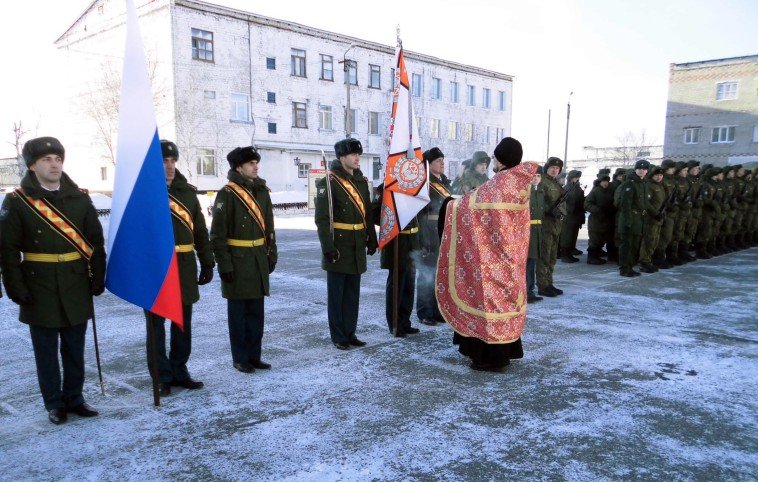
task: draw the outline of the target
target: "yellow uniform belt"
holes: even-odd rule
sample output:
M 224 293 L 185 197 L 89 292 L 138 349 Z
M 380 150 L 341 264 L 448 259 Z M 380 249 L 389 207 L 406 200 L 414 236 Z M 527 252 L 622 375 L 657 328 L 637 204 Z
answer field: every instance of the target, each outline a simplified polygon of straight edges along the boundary
M 194 245 L 190 244 L 186 244 L 182 245 L 176 245 L 174 250 L 178 253 L 182 253 L 191 252 L 194 250 Z
M 537 219 L 534 219 L 530 221 L 530 224 L 542 224 L 542 221 Z
M 73 261 L 83 258 L 79 252 L 71 252 L 67 253 L 57 254 L 33 253 L 23 253 L 24 261 L 45 262 L 64 262 Z
M 254 247 L 261 246 L 265 244 L 265 238 L 257 238 L 259 239 L 251 240 L 227 239 L 227 245 L 231 246 L 240 247 Z
M 400 231 L 400 234 L 413 234 L 418 232 L 419 230 L 419 228 L 418 227 L 414 227 L 408 230 Z
M 354 231 L 361 230 L 365 228 L 363 224 L 352 224 L 336 222 L 332 224 L 335 229 L 347 230 L 351 230 Z

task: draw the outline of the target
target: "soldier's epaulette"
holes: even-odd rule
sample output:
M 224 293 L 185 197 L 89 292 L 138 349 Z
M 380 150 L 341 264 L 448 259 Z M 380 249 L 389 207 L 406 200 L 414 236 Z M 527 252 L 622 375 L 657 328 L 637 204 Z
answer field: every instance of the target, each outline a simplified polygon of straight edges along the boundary
M 84 194 L 89 194 L 88 189 L 83 188 L 79 188 L 80 192 Z
M 17 197 L 17 193 L 15 190 L 9 193 L 7 194 L 13 198 Z
M 197 187 L 194 185 L 187 183 L 188 187 L 192 190 L 197 191 Z

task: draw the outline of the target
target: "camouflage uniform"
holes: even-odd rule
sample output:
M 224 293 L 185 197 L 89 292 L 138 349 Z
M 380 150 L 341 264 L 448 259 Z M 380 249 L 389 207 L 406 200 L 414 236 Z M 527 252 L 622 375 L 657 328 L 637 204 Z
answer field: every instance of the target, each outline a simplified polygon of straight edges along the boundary
M 565 200 L 556 204 L 562 196 L 563 189 L 554 177 L 548 174 L 550 166 L 557 166 L 562 169 L 563 161 L 556 157 L 550 157 L 545 165 L 542 180 L 542 186 L 544 194 L 545 211 L 542 223 L 542 241 L 537 268 L 537 276 L 538 294 L 548 296 L 555 296 L 563 292 L 555 289 L 553 278 L 553 273 L 558 251 L 562 220 L 565 215 Z
M 653 167 L 649 172 L 648 176 L 644 181 L 646 189 L 646 204 L 642 238 L 640 250 L 640 271 L 650 273 L 659 271 L 652 263 L 653 255 L 657 247 L 659 241 L 661 228 L 665 214 L 661 215 L 661 211 L 666 201 L 666 190 L 662 183 L 652 179 L 657 174 L 663 175 L 663 169 L 660 167 Z

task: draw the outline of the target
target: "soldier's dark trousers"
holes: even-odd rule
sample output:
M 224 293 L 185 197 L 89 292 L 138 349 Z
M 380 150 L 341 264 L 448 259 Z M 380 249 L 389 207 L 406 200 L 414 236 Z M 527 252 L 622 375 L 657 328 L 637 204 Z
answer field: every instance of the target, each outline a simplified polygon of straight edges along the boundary
M 624 233 L 620 235 L 621 237 L 621 241 L 619 247 L 619 267 L 620 271 L 627 271 L 632 270 L 637 261 L 639 255 L 642 237 L 641 235 L 636 235 L 628 233 Z
M 444 321 L 436 299 L 435 290 L 435 274 L 436 268 L 433 266 L 421 264 L 418 269 L 417 288 L 416 311 L 419 320 L 426 319 L 433 319 L 439 321 Z M 434 255 L 434 260 L 438 259 Z
M 528 258 L 526 266 L 526 287 L 528 295 L 535 295 L 536 280 L 537 258 Z
M 398 292 L 398 307 L 397 312 L 398 326 L 398 330 L 401 331 L 411 327 L 410 317 L 412 313 L 415 294 L 415 288 L 416 268 L 398 270 L 398 284 L 397 288 Z M 390 332 L 393 332 L 393 274 L 394 270 L 389 269 L 386 284 L 386 318 Z
M 348 343 L 355 338 L 359 309 L 361 274 L 346 274 L 327 271 L 328 320 L 331 339 L 333 343 Z
M 191 330 L 192 304 L 183 306 L 183 331 L 174 323 L 170 321 L 170 350 L 167 357 L 166 352 L 166 340 L 165 318 L 144 310 L 148 330 L 152 330 L 153 339 L 156 344 L 156 355 L 158 363 L 158 377 L 160 383 L 169 383 L 173 381 L 183 381 L 191 378 L 186 365 L 191 353 Z M 152 355 L 150 351 L 149 338 L 146 342 L 148 368 L 152 375 Z
M 241 300 L 233 299 L 227 299 L 229 332 L 233 361 L 240 363 L 260 361 L 262 338 L 264 330 L 264 297 L 254 299 L 245 299 Z
M 573 251 L 576 247 L 578 236 L 581 226 L 581 224 L 575 223 L 571 223 L 564 221 L 561 227 L 560 239 L 560 245 L 561 253 L 565 256 L 569 256 L 573 255 Z
M 29 325 L 36 363 L 38 380 L 44 403 L 45 409 L 49 411 L 56 408 L 72 408 L 84 403 L 82 392 L 85 374 L 84 358 L 85 336 L 87 328 L 87 323 L 82 323 L 71 327 L 61 328 L 51 328 Z M 63 382 L 61 385 L 61 375 L 58 354 L 60 338 L 60 358 L 63 370 Z

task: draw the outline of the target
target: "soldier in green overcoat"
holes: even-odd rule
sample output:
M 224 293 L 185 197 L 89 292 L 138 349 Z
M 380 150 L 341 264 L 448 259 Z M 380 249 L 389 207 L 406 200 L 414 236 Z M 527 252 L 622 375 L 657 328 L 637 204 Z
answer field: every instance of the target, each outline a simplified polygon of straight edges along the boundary
M 615 209 L 612 209 L 613 203 L 613 198 L 609 187 L 610 181 L 610 175 L 598 175 L 598 177 L 594 182 L 593 188 L 585 199 L 584 204 L 584 209 L 590 213 L 588 221 L 588 249 L 587 264 L 598 265 L 602 265 L 607 262 L 601 256 L 602 247 L 607 244 L 610 248 L 611 242 L 612 244 Z
M 461 181 L 460 194 L 466 194 L 472 190 L 483 184 L 488 180 L 487 171 L 489 164 L 490 166 L 491 158 L 483 151 L 475 151 L 472 157 L 469 168 L 462 177 Z
M 647 199 L 646 185 L 643 180 L 649 169 L 650 165 L 647 160 L 640 160 L 635 163 L 634 170 L 627 173 L 625 181 L 617 190 L 614 202 L 619 214 L 618 228 L 620 237 L 619 254 L 619 261 L 620 275 L 627 277 L 640 276 L 639 272 L 633 269 L 639 255 L 640 246 L 643 232 L 644 219 L 646 215 Z
M 542 244 L 542 222 L 545 207 L 544 194 L 541 186 L 543 170 L 543 166 L 538 166 L 537 170 L 532 181 L 530 191 L 530 238 L 526 269 L 527 303 L 540 302 L 543 298 L 535 293 L 537 275 L 536 270 Z
M 420 262 L 418 266 L 416 312 L 421 324 L 432 325 L 445 322 L 439 309 L 435 293 L 435 274 L 440 242 L 437 228 L 440 209 L 445 199 L 451 196 L 452 190 L 450 182 L 444 173 L 445 168 L 444 155 L 439 148 L 434 147 L 422 153 L 429 170 L 430 192 L 430 202 L 419 214 L 419 240 L 421 244 L 420 253 Z
M 537 268 L 537 276 L 538 294 L 542 296 L 554 297 L 563 294 L 563 290 L 554 287 L 553 276 L 555 264 L 557 259 L 562 220 L 566 216 L 565 199 L 563 195 L 563 189 L 556 179 L 563 167 L 563 161 L 556 157 L 550 157 L 545 165 L 541 183 L 544 194 L 545 210 L 542 222 L 542 241 Z
M 49 420 L 55 424 L 65 423 L 68 412 L 87 417 L 96 416 L 98 412 L 85 402 L 82 392 L 85 374 L 84 351 L 87 322 L 93 315 L 92 295 L 99 296 L 104 290 L 105 264 L 104 237 L 97 213 L 87 192 L 80 189 L 63 171 L 65 149 L 57 138 L 41 137 L 26 142 L 21 153 L 29 170 L 22 179 L 20 189 L 6 196 L 0 211 L 0 265 L 7 295 L 20 306 L 19 320 L 29 325 L 39 384 Z M 59 342 L 63 375 L 62 381 L 58 355 Z
M 166 335 L 165 318 L 145 310 L 147 329 L 152 331 L 156 349 L 159 392 L 161 396 L 170 395 L 172 386 L 180 386 L 187 389 L 198 389 L 204 386 L 203 382 L 192 379 L 186 365 L 191 354 L 192 312 L 192 305 L 199 300 L 198 285 L 208 284 L 213 278 L 214 259 L 204 215 L 197 197 L 196 187 L 188 183 L 186 178 L 175 168 L 180 153 L 175 143 L 167 140 L 161 140 L 164 169 L 168 192 L 179 275 L 183 309 L 183 331 L 173 322 L 170 327 L 170 350 L 167 357 L 165 342 Z M 151 371 L 152 358 L 148 336 L 147 349 L 148 367 Z M 199 257 L 200 263 L 200 272 L 198 276 L 197 261 Z
M 336 348 L 346 350 L 353 346 L 365 346 L 366 343 L 357 338 L 356 333 L 359 306 L 361 274 L 367 270 L 367 255 L 375 254 L 378 244 L 370 207 L 371 199 L 367 180 L 360 169 L 360 156 L 363 151 L 360 141 L 352 137 L 337 141 L 335 148 L 337 159 L 333 161 L 328 172 L 329 184 L 325 178 L 316 183 L 317 193 L 316 198 L 315 221 L 322 252 L 321 266 L 327 273 L 327 299 L 330 336 Z
M 659 270 L 653 263 L 653 257 L 659 241 L 661 228 L 665 217 L 662 209 L 667 200 L 665 188 L 662 183 L 664 172 L 663 168 L 659 166 L 654 166 L 649 170 L 647 178 L 643 181 L 646 183 L 646 214 L 643 219 L 644 226 L 640 251 L 640 271 L 646 273 L 653 273 Z
M 274 271 L 278 259 L 272 203 L 266 181 L 258 176 L 258 164 L 261 159 L 260 155 L 253 146 L 235 148 L 226 156 L 231 168 L 228 173 L 228 183 L 218 192 L 214 204 L 210 238 L 221 281 L 222 296 L 227 299 L 229 332 L 234 367 L 244 373 L 251 373 L 256 369 L 270 369 L 271 365 L 261 360 L 261 348 L 264 329 L 264 297 L 270 295 L 269 274 Z
M 560 256 L 562 262 L 572 263 L 580 261 L 573 255 L 582 253 L 576 247 L 579 232 L 582 226 L 585 222 L 585 209 L 584 205 L 585 195 L 580 183 L 581 171 L 575 170 L 571 170 L 566 177 L 567 181 L 563 188 L 567 192 L 566 201 L 566 215 L 561 225 L 560 244 Z

